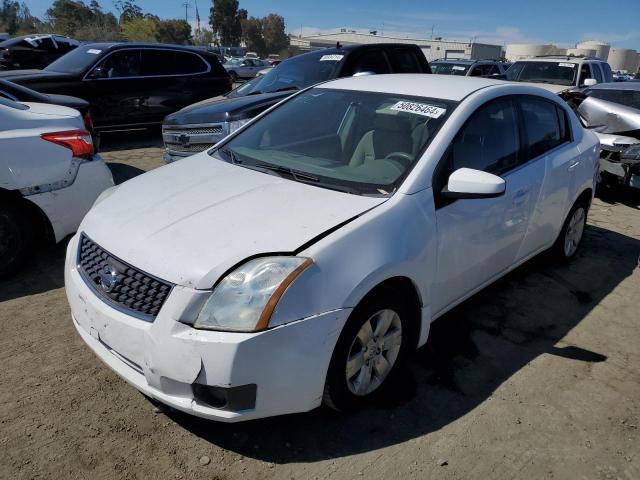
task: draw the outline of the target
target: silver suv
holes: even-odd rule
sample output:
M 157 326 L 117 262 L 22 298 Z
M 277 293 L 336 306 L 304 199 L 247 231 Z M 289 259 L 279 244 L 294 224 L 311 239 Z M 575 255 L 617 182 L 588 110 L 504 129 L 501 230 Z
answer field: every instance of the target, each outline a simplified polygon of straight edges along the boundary
M 612 71 L 608 63 L 596 57 L 562 56 L 542 56 L 517 61 L 512 64 L 506 72 L 506 80 L 512 81 L 538 83 L 561 87 L 554 90 L 561 90 L 573 87 L 579 87 L 592 86 L 598 83 L 605 83 L 613 81 Z

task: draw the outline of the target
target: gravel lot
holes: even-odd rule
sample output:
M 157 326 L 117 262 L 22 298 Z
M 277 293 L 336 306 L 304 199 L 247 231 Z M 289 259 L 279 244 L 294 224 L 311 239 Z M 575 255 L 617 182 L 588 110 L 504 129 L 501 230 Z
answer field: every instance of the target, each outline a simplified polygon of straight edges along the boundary
M 6 479 L 54 478 L 258 479 L 355 478 L 505 478 L 640 479 L 640 270 L 637 263 L 640 252 L 640 196 L 609 191 L 593 204 L 582 250 L 572 265 L 556 267 L 543 258 L 536 258 L 476 296 L 434 324 L 428 345 L 413 356 L 409 371 L 395 389 L 396 396 L 357 414 L 345 416 L 326 410 L 235 425 L 218 424 L 171 412 L 163 413 L 99 362 L 74 332 L 63 288 L 63 259 L 66 242 L 36 254 L 25 273 L 0 285 L 0 475 Z M 103 139 L 104 156 L 120 181 L 162 164 L 157 132 L 153 135 L 130 135 L 124 148 L 115 146 L 110 139 Z

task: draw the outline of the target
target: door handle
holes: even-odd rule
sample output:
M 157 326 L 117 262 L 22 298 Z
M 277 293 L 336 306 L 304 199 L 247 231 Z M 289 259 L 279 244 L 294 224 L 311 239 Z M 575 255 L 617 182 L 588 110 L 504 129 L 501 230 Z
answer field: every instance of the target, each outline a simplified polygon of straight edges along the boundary
M 568 167 L 568 171 L 572 171 L 579 166 L 580 162 L 581 161 L 577 160 Z

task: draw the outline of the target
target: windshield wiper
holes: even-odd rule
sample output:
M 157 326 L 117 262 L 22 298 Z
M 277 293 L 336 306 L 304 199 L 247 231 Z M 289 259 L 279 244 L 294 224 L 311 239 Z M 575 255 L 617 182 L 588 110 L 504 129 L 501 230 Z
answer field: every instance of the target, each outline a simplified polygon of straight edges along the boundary
M 260 172 L 278 176 L 282 178 L 281 172 L 268 168 L 259 165 L 247 164 L 242 161 L 237 155 L 234 151 L 229 148 L 221 148 L 218 150 L 228 156 L 232 164 L 245 168 Z
M 253 91 L 247 94 L 246 96 L 257 95 L 262 94 L 263 92 L 259 90 L 255 90 L 257 91 Z
M 277 165 L 263 163 L 259 163 L 254 166 L 264 169 L 273 171 L 287 175 L 298 181 L 319 182 L 320 178 L 313 175 L 286 167 Z

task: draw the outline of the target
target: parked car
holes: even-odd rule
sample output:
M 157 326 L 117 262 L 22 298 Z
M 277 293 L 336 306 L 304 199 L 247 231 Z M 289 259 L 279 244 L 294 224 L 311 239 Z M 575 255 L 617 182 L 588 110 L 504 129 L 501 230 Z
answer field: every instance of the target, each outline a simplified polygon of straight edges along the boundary
M 80 98 L 64 95 L 48 94 L 44 94 L 6 80 L 0 79 L 0 97 L 18 102 L 29 102 L 53 104 L 68 107 L 77 110 L 81 113 L 84 123 L 85 128 L 90 131 L 94 131 L 88 102 Z
M 256 52 L 248 52 L 245 54 L 245 58 L 252 59 L 258 59 L 260 58 Z
M 505 71 L 501 62 L 492 60 L 471 60 L 457 59 L 455 60 L 439 60 L 430 62 L 431 71 L 435 74 L 466 76 L 488 77 L 494 75 L 503 75 Z
M 214 54 L 193 48 L 171 45 L 135 43 L 96 43 L 82 45 L 41 70 L 20 70 L 0 73 L 0 77 L 44 93 L 74 95 L 90 102 L 94 126 L 98 130 L 107 130 L 143 127 L 161 123 L 165 116 L 195 102 L 227 92 L 232 88 L 231 80 Z
M 235 59 L 225 63 L 223 66 L 229 74 L 234 83 L 239 79 L 254 78 L 258 72 L 268 66 L 266 62 L 259 59 L 246 58 L 244 59 Z
M 590 86 L 600 83 L 613 81 L 612 71 L 609 64 L 596 57 L 566 56 L 542 56 L 516 61 L 507 69 L 504 79 L 512 81 L 535 83 L 553 92 L 559 93 L 570 88 Z
M 60 57 L 74 49 L 80 44 L 78 41 L 65 36 L 46 34 L 36 34 L 17 37 L 0 42 L 0 70 L 31 69 L 42 69 Z
M 31 257 L 38 244 L 45 242 L 58 242 L 71 233 L 75 232 L 83 217 L 103 190 L 113 186 L 112 174 L 100 157 L 94 154 L 91 135 L 84 127 L 82 117 L 78 111 L 65 107 L 49 104 L 17 102 L 0 97 L 0 196 L 0 278 L 13 274 L 19 269 L 27 258 Z
M 318 50 L 287 59 L 264 75 L 249 81 L 223 96 L 210 99 L 188 107 L 167 117 L 163 126 L 163 137 L 166 149 L 165 162 L 171 162 L 207 149 L 251 119 L 296 91 L 330 79 L 370 73 L 430 73 L 429 65 L 419 46 L 408 44 L 370 44 L 366 45 L 354 45 Z
M 612 186 L 625 186 L 640 189 L 640 82 L 625 82 L 623 83 L 605 83 L 596 85 L 580 91 L 574 91 L 564 97 L 574 109 L 585 126 L 593 131 L 599 138 L 601 147 L 599 180 L 603 183 Z
M 380 75 L 334 80 L 295 94 L 220 142 L 215 148 L 123 183 L 96 203 L 69 244 L 65 268 L 66 290 L 75 326 L 82 339 L 110 368 L 147 396 L 193 415 L 228 422 L 310 410 L 323 403 L 343 411 L 360 405 L 391 386 L 409 352 L 427 341 L 431 321 L 538 253 L 550 249 L 561 262 L 577 255 L 595 185 L 598 142 L 560 98 L 540 88 L 486 79 L 415 75 Z

